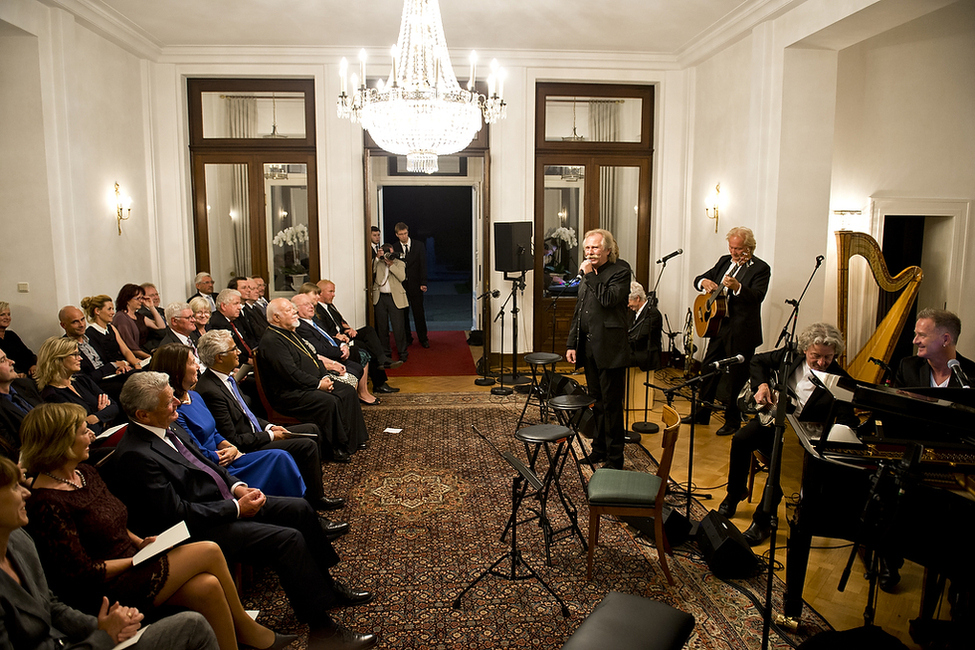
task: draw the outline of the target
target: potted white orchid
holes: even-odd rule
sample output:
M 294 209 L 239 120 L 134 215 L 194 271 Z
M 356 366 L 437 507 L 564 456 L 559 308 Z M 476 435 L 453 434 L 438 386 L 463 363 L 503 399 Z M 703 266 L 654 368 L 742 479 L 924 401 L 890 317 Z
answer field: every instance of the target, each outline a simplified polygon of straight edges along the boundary
M 283 247 L 290 246 L 292 254 L 292 265 L 281 267 L 280 273 L 289 277 L 292 283 L 292 287 L 296 289 L 305 281 L 307 270 L 301 263 L 306 243 L 308 242 L 308 231 L 304 223 L 282 229 L 276 233 L 272 240 L 273 245 Z
M 557 244 L 557 248 L 554 255 L 553 266 L 557 272 L 564 272 L 569 258 L 568 254 L 570 249 L 578 246 L 578 242 L 575 229 L 569 227 L 562 226 L 549 231 L 545 238 L 554 240 Z

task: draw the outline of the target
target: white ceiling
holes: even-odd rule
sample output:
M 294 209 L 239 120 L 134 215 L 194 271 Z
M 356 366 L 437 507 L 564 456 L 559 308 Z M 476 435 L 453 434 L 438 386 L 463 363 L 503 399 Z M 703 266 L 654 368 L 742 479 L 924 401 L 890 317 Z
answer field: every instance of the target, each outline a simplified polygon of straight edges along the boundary
M 770 12 L 789 4 L 787 0 L 539 0 L 439 0 L 446 38 L 451 49 L 612 52 L 676 55 L 724 24 L 744 15 Z M 397 40 L 403 0 L 135 0 L 46 0 L 106 29 L 121 30 L 158 50 L 183 46 L 341 47 L 352 50 L 361 47 L 387 47 Z

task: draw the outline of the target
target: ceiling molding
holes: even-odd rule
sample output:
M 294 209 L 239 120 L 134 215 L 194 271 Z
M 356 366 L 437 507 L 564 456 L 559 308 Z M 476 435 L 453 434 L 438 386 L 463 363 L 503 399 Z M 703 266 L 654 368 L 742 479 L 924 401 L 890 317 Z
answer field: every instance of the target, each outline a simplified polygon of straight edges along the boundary
M 113 9 L 98 0 L 42 0 L 50 6 L 62 9 L 97 33 L 134 55 L 156 62 L 162 53 L 162 45 L 148 33 Z

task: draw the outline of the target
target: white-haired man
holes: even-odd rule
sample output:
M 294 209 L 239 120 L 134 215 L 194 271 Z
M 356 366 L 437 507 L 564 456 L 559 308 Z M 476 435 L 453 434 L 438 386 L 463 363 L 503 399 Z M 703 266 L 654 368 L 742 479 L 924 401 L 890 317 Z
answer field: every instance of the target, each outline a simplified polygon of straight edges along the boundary
M 211 275 L 207 271 L 202 271 L 197 274 L 194 279 L 194 284 L 197 290 L 197 292 L 187 298 L 187 304 L 195 297 L 202 297 L 210 303 L 211 311 L 216 311 L 216 299 L 218 294 L 213 291 L 214 287 L 214 281 Z

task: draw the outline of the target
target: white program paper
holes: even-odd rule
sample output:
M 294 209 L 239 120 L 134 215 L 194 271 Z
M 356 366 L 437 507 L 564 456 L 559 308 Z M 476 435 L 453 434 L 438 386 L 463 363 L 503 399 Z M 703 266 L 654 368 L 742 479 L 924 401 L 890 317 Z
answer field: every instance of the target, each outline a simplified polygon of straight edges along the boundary
M 133 558 L 133 566 L 137 565 L 146 560 L 151 558 L 172 548 L 190 537 L 185 521 L 182 521 L 157 536 L 156 540 L 139 551 Z

